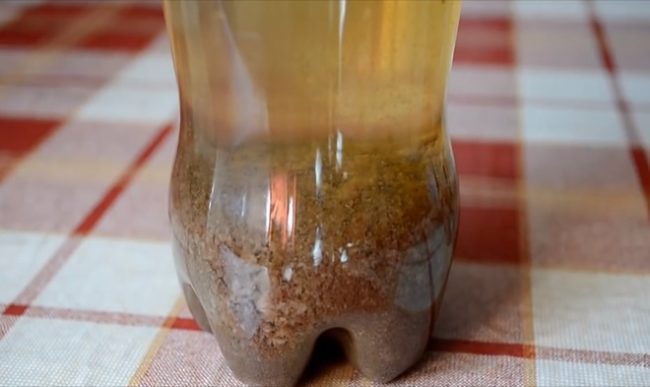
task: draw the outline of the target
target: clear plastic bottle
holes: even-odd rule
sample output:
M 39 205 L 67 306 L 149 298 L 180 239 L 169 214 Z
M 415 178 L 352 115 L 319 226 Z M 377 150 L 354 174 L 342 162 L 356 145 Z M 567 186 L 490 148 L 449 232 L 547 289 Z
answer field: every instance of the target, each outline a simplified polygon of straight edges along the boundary
M 459 1 L 258 1 L 224 2 L 167 0 L 164 5 L 181 99 L 180 139 L 171 184 L 170 210 L 177 268 L 189 306 L 203 329 L 213 332 L 229 365 L 240 379 L 254 384 L 281 385 L 294 384 L 303 371 L 317 338 L 326 333 L 340 341 L 351 359 L 366 376 L 379 381 L 391 380 L 415 363 L 426 348 L 448 273 L 457 226 L 458 198 L 455 167 L 444 125 L 444 97 L 460 9 Z

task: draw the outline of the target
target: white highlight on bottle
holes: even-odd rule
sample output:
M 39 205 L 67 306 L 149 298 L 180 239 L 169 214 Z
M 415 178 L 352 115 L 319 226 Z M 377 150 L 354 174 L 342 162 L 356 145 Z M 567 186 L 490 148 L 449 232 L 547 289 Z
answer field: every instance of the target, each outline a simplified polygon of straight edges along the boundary
M 284 281 L 289 282 L 290 282 L 291 279 L 293 274 L 293 270 L 292 267 L 288 266 L 284 268 L 282 276 L 283 276 Z
M 270 232 L 271 210 L 271 188 L 269 187 L 268 186 L 267 191 L 265 207 L 265 213 L 266 215 L 265 219 L 265 223 L 266 235 L 269 236 Z
M 338 171 L 341 168 L 343 159 L 343 137 L 341 131 L 337 129 L 336 142 L 336 167 Z
M 316 192 L 320 194 L 320 191 L 322 183 L 322 161 L 320 149 L 318 148 L 316 151 L 314 170 L 315 176 Z
M 294 202 L 293 197 L 291 197 L 288 202 L 287 227 L 288 235 L 292 235 L 293 233 L 294 221 Z
M 243 197 L 242 195 L 241 205 L 240 216 L 242 219 L 245 217 L 247 204 L 247 199 L 248 193 L 244 193 Z
M 348 255 L 346 250 L 344 249 L 343 248 L 340 257 L 340 262 L 342 263 L 346 263 L 348 260 Z
M 319 233 L 318 231 L 312 252 L 312 254 L 313 262 L 314 266 L 319 266 L 322 261 L 322 248 L 321 246 L 322 244 Z

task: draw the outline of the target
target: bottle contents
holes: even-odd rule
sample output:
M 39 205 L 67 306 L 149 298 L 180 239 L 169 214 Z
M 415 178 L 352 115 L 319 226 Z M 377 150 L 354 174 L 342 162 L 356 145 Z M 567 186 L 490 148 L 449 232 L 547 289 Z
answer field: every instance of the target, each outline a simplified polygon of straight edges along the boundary
M 181 109 L 180 137 L 171 184 L 170 210 L 177 267 L 187 302 L 199 324 L 214 334 L 232 371 L 245 382 L 270 386 L 289 385 L 297 382 L 319 337 L 328 336 L 338 340 L 361 372 L 374 380 L 389 381 L 413 365 L 425 350 L 449 269 L 457 217 L 457 185 L 453 159 L 444 128 L 444 98 L 461 3 L 448 0 L 424 1 L 270 1 L 165 1 L 164 5 L 179 90 Z
M 275 377 L 282 382 L 295 379 L 300 373 L 318 336 L 331 329 L 338 329 L 351 357 L 368 374 L 382 380 L 390 379 L 405 368 L 401 361 L 411 362 L 421 354 L 428 340 L 436 301 L 446 280 L 455 232 L 457 211 L 455 175 L 443 131 L 439 128 L 418 139 L 385 138 L 380 141 L 347 141 L 340 132 L 318 142 L 284 144 L 253 143 L 233 148 L 218 148 L 205 141 L 199 141 L 205 149 L 178 156 L 172 189 L 173 225 L 180 258 L 192 285 L 186 284 L 187 291 L 197 293 L 191 297 L 220 341 L 222 351 L 230 353 L 231 367 L 244 373 L 259 372 L 255 380 L 272 380 L 275 372 L 288 373 Z M 180 148 L 193 148 L 196 138 L 182 135 Z

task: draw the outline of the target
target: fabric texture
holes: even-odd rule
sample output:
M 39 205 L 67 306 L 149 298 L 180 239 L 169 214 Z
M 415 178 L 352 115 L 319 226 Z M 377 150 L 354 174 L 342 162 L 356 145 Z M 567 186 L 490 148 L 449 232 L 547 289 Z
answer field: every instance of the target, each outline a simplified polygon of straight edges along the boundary
M 437 326 L 424 359 L 394 385 L 540 385 L 650 385 L 650 49 L 650 1 L 465 1 L 448 93 L 447 118 L 460 177 L 462 209 L 456 255 Z M 167 189 L 176 144 L 177 92 L 160 3 L 2 1 L 0 13 L 0 385 L 240 385 L 225 364 L 215 339 L 198 329 L 181 296 L 168 240 Z M 373 385 L 348 363 L 336 362 L 317 365 L 304 380 L 309 385 Z

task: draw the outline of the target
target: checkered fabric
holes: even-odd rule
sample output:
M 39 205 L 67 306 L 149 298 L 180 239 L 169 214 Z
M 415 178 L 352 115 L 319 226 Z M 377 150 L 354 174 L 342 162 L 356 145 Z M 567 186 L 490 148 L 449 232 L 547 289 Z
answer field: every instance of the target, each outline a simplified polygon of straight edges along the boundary
M 424 359 L 394 384 L 414 386 L 445 385 L 650 385 L 650 17 L 650 1 L 474 1 L 465 1 L 448 95 L 448 122 L 460 175 L 462 211 L 457 252 L 440 317 Z M 20 0 L 0 3 L 0 385 L 240 385 L 226 366 L 214 338 L 198 330 L 181 297 L 168 241 L 167 188 L 176 139 L 177 94 L 160 3 L 40 2 Z M 350 364 L 319 365 L 304 382 L 315 385 L 371 385 Z

